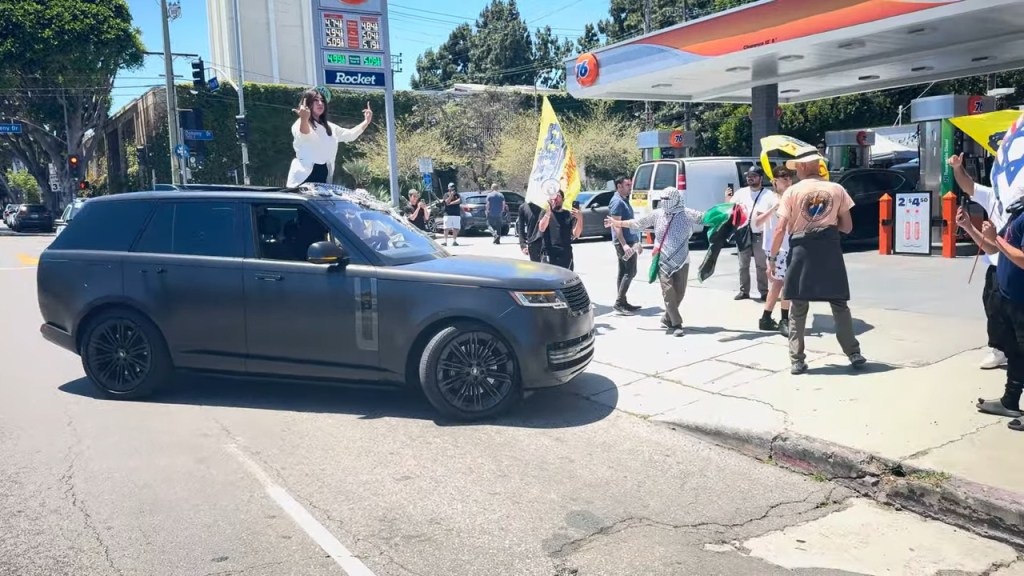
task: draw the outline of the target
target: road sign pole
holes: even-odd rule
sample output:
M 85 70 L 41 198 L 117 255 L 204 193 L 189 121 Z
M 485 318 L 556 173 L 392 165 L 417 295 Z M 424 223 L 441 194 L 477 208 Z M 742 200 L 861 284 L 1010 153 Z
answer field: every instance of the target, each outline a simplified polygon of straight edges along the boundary
M 187 153 L 185 157 L 181 158 L 179 162 L 181 184 L 188 184 L 189 182 L 187 166 Z M 184 133 L 183 129 L 179 125 L 179 130 L 178 141 L 184 144 L 185 140 L 184 137 Z
M 173 185 L 180 183 L 180 175 L 175 166 L 176 158 L 175 151 L 179 137 L 175 94 L 174 89 L 174 75 L 169 30 L 168 9 L 166 0 L 161 0 L 161 15 L 162 19 L 166 86 L 166 100 L 168 120 L 168 132 L 171 167 L 171 176 Z
M 245 111 L 244 92 L 244 62 L 242 50 L 242 41 L 240 21 L 240 0 L 234 0 L 233 5 L 235 24 L 235 45 L 237 57 L 238 75 L 238 80 L 237 87 L 239 106 L 239 115 L 244 117 L 246 113 Z M 246 186 L 250 185 L 250 181 L 248 170 L 249 157 L 246 139 L 242 138 L 240 143 L 241 147 L 243 182 Z
M 387 127 L 387 135 L 389 162 L 389 174 L 392 204 L 397 208 L 400 203 L 400 194 L 398 173 L 396 125 L 394 114 L 394 101 L 393 97 L 394 83 L 394 74 L 392 69 L 389 30 L 387 0 L 381 0 L 381 37 L 384 54 L 385 90 L 385 108 Z

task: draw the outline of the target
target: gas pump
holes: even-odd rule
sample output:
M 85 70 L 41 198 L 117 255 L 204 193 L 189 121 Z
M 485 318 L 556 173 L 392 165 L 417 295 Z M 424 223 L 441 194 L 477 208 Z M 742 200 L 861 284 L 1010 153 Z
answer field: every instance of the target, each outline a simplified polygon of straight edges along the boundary
M 964 153 L 964 166 L 969 175 L 977 182 L 985 183 L 989 181 L 991 164 L 984 149 L 952 124 L 949 119 L 961 116 L 979 114 L 995 111 L 995 99 L 987 96 L 941 95 L 914 100 L 911 104 L 911 121 L 918 125 L 920 174 L 918 190 L 931 192 L 931 215 L 933 227 L 939 227 L 941 235 L 942 217 L 942 198 L 949 192 L 956 194 L 958 205 L 965 199 L 955 181 L 952 168 L 947 165 L 948 157 Z
M 695 136 L 693 131 L 671 130 L 657 130 L 638 133 L 637 144 L 642 153 L 642 161 L 648 161 L 664 159 L 683 158 L 689 155 L 689 150 L 695 142 Z
M 844 130 L 826 132 L 825 141 L 827 148 L 826 154 L 830 172 L 841 172 L 847 170 L 859 168 L 868 168 L 871 160 L 871 148 L 875 143 L 875 132 L 868 130 Z

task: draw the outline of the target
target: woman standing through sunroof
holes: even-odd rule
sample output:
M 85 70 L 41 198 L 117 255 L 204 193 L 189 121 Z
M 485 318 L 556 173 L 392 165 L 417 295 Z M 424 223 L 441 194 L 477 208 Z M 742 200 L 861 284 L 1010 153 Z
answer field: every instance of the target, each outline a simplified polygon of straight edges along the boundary
M 293 110 L 299 118 L 292 124 L 293 145 L 296 155 L 291 164 L 287 182 L 287 187 L 294 187 L 306 183 L 332 183 L 339 142 L 353 142 L 363 133 L 372 120 L 373 115 L 369 102 L 363 111 L 364 121 L 353 128 L 343 128 L 329 121 L 325 93 L 317 89 L 310 89 L 303 93 L 299 106 Z

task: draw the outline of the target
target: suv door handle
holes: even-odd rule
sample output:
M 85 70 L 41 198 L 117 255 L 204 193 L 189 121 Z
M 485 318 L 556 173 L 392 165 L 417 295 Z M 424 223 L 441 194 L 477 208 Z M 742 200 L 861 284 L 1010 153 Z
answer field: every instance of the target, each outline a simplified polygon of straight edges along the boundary
M 284 279 L 281 275 L 271 274 L 258 274 L 254 277 L 258 280 L 269 281 L 280 281 Z

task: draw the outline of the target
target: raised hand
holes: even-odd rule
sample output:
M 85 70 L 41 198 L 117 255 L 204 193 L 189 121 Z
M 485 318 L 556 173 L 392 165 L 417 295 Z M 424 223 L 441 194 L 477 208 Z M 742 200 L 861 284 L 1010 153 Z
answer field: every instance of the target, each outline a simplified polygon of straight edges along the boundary
M 362 111 L 364 116 L 364 122 L 368 123 L 372 122 L 373 114 L 369 101 L 366 102 L 366 108 Z
M 952 167 L 955 168 L 962 166 L 963 162 L 963 153 L 951 156 L 947 161 L 947 164 Z
M 300 102 L 299 107 L 292 110 L 303 120 L 308 121 L 310 117 L 311 112 L 309 108 L 305 105 L 305 100 Z

